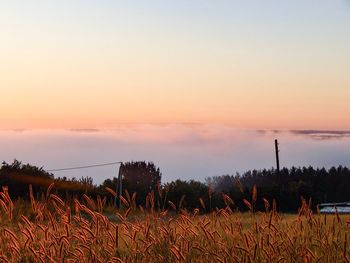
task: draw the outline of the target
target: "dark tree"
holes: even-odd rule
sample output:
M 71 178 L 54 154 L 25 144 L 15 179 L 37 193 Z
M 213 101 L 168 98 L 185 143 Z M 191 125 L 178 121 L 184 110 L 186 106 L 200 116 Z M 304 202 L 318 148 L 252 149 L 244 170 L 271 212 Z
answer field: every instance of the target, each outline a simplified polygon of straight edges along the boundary
M 123 181 L 123 189 L 128 191 L 131 196 L 135 191 L 137 195 L 136 199 L 137 203 L 138 204 L 144 205 L 146 198 L 147 194 L 152 192 L 157 193 L 158 188 L 161 182 L 161 173 L 159 169 L 151 162 L 147 163 L 143 161 L 141 162 L 128 162 L 121 165 L 121 169 Z
M 8 186 L 9 190 L 9 193 L 12 198 L 22 197 L 26 198 L 28 195 L 29 184 L 32 184 L 34 193 L 44 192 L 45 190 L 54 180 L 53 174 L 47 172 L 41 168 L 36 167 L 29 164 L 22 164 L 19 160 L 14 160 L 12 164 L 9 164 L 3 161 L 0 171 L 0 186 Z
M 213 177 L 206 179 L 207 183 L 211 183 L 217 194 L 224 192 L 230 195 L 235 200 L 236 204 L 240 209 L 244 209 L 245 205 L 240 200 L 244 199 L 250 200 L 252 186 L 257 185 L 258 193 L 257 210 L 264 210 L 263 197 L 271 202 L 274 198 L 277 202 L 278 208 L 283 211 L 297 211 L 300 205 L 301 198 L 312 200 L 313 209 L 317 204 L 325 202 L 341 202 L 350 201 L 350 170 L 346 167 L 333 167 L 328 170 L 324 168 L 316 168 L 310 167 L 293 167 L 289 169 L 285 168 L 280 170 L 280 174 L 278 177 L 274 169 L 268 170 L 257 170 L 249 171 L 241 175 L 230 176 L 226 175 Z M 240 183 L 240 187 L 232 183 L 237 179 Z
M 197 208 L 201 206 L 199 199 L 201 198 L 205 204 L 205 208 L 209 212 L 210 207 L 209 206 L 209 191 L 208 186 L 203 183 L 196 181 L 192 180 L 188 181 L 176 180 L 175 182 L 171 182 L 166 184 L 165 186 L 168 190 L 168 200 L 175 204 L 177 208 L 182 208 L 191 209 Z

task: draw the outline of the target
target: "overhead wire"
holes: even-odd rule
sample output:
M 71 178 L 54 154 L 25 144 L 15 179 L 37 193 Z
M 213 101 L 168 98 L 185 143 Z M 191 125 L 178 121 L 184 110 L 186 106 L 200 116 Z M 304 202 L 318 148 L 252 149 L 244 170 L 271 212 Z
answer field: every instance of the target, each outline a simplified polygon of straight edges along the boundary
M 105 163 L 90 165 L 83 166 L 69 167 L 61 168 L 49 169 L 45 171 L 52 172 L 64 171 L 71 170 L 85 169 L 97 167 L 108 166 L 119 164 L 122 164 L 122 162 L 120 161 L 116 162 Z

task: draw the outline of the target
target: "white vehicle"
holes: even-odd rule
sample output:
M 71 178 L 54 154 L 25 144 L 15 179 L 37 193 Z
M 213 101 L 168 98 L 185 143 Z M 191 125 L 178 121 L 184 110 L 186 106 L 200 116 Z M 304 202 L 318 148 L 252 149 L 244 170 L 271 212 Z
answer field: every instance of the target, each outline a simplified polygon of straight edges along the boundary
M 323 214 L 333 214 L 337 213 L 342 214 L 350 214 L 350 202 L 344 202 L 340 203 L 323 203 L 318 205 L 320 213 Z

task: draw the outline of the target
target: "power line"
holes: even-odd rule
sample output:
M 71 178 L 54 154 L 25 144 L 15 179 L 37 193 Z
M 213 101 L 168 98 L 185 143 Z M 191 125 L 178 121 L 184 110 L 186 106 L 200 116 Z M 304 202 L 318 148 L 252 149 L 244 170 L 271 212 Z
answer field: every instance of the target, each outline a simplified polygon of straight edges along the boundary
M 119 161 L 117 162 L 106 163 L 91 165 L 84 166 L 70 167 L 63 168 L 51 169 L 45 171 L 51 172 L 64 171 L 71 170 L 86 169 L 91 168 L 105 166 L 107 166 L 119 164 L 123 163 Z

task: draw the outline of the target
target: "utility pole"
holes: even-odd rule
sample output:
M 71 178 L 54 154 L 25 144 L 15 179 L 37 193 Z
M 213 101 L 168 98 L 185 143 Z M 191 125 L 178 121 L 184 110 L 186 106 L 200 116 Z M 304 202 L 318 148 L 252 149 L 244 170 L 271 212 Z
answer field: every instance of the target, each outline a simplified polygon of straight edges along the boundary
M 281 174 L 280 173 L 280 169 L 279 158 L 279 154 L 278 141 L 279 140 L 275 139 L 275 147 L 276 159 L 277 175 Z
M 121 202 L 120 195 L 122 195 L 122 170 L 123 164 L 121 161 L 118 174 L 118 178 L 116 187 L 116 191 L 117 195 L 115 197 L 115 205 L 119 207 L 120 209 L 121 207 Z M 119 205 L 117 201 L 117 200 L 119 199 Z

